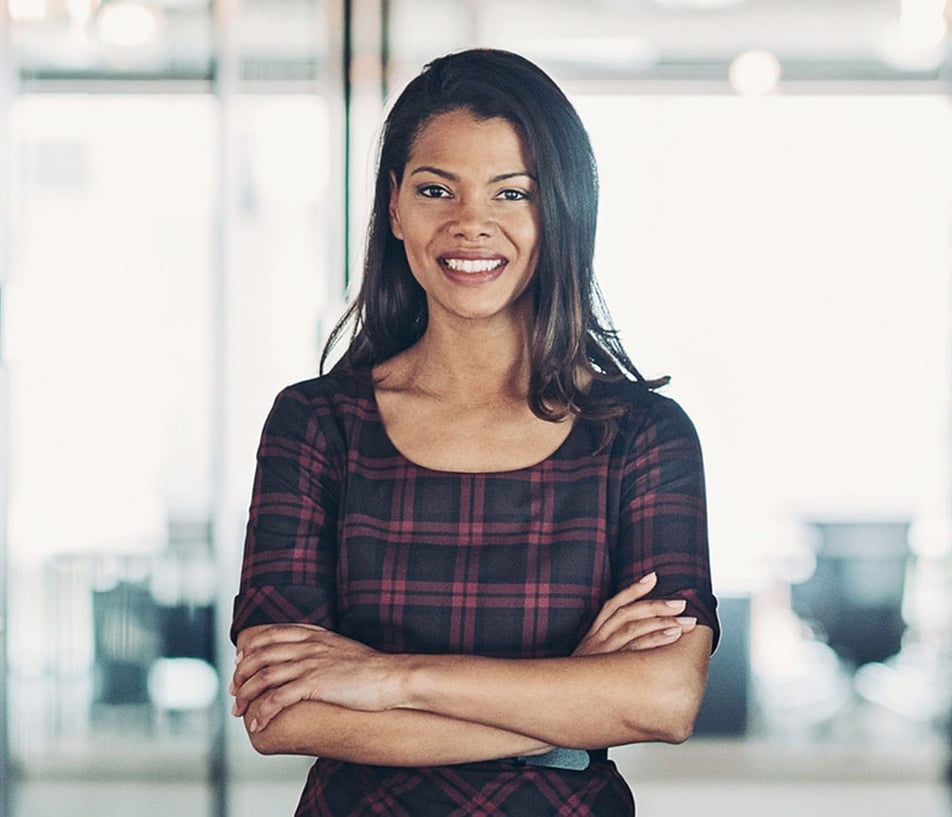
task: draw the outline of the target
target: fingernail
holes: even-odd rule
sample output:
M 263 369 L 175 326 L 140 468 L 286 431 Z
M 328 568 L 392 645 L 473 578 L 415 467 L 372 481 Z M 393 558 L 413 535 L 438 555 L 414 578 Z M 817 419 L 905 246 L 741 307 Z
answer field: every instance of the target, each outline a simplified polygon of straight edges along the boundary
M 249 731 L 254 732 L 258 731 L 258 723 L 257 719 L 253 719 L 250 724 L 249 727 Z
M 656 573 L 657 572 L 653 571 L 639 580 L 638 584 L 648 583 L 652 581 L 656 578 Z
M 672 635 L 678 635 L 682 633 L 681 627 L 671 627 L 663 630 L 663 634 L 671 636 Z
M 665 603 L 670 607 L 676 609 L 683 610 L 686 606 L 686 600 L 669 600 Z
M 232 704 L 231 711 L 232 716 L 237 717 L 239 716 L 237 700 Z
M 685 617 L 677 617 L 675 620 L 683 627 L 691 628 L 691 627 L 695 626 L 697 621 L 696 617 L 690 616 Z
M 236 654 L 234 662 L 237 664 L 240 662 L 243 656 L 243 652 L 239 650 Z
M 229 685 L 228 690 L 229 695 L 234 696 L 236 691 L 235 684 L 233 680 L 232 680 Z

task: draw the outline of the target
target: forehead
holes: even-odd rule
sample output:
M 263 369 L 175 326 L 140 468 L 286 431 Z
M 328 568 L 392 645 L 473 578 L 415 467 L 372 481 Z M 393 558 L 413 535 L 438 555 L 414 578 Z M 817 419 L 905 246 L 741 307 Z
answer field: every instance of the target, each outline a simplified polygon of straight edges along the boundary
M 456 110 L 434 116 L 425 122 L 411 143 L 406 166 L 411 169 L 414 164 L 440 162 L 458 164 L 482 163 L 496 169 L 505 164 L 508 173 L 518 170 L 530 171 L 530 159 L 523 136 L 517 128 L 507 120 L 500 117 L 480 118 L 465 110 Z

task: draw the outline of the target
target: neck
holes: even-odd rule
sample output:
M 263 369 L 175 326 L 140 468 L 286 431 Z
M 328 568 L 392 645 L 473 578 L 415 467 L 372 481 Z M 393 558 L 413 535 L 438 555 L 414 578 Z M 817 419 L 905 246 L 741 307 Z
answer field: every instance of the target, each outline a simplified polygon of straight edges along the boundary
M 527 325 L 521 324 L 504 326 L 450 325 L 441 324 L 431 325 L 413 348 L 410 362 L 412 379 L 417 387 L 442 400 L 450 402 L 459 400 L 469 404 L 516 401 L 524 403 L 528 396 L 530 373 Z

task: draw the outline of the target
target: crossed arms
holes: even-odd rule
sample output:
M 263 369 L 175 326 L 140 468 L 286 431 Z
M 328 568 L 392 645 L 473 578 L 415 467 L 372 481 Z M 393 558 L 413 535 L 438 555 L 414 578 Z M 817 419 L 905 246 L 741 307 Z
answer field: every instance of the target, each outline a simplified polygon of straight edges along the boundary
M 264 754 L 304 754 L 379 765 L 419 766 L 467 762 L 541 753 L 553 747 L 596 748 L 645 741 L 681 742 L 690 736 L 703 695 L 712 643 L 712 630 L 683 615 L 684 604 L 676 600 L 646 599 L 658 579 L 652 574 L 609 599 L 571 657 L 536 659 L 503 659 L 461 655 L 394 655 L 378 652 L 356 641 L 313 625 L 280 624 L 250 627 L 240 632 L 232 690 L 235 716 L 243 717 L 253 746 Z

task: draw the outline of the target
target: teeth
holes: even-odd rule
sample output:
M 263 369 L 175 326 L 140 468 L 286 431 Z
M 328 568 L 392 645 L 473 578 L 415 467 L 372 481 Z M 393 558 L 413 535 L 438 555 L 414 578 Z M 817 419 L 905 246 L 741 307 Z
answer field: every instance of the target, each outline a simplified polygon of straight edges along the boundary
M 452 258 L 445 259 L 446 266 L 452 270 L 470 273 L 488 272 L 497 268 L 503 263 L 501 259 L 485 259 L 475 260 Z

